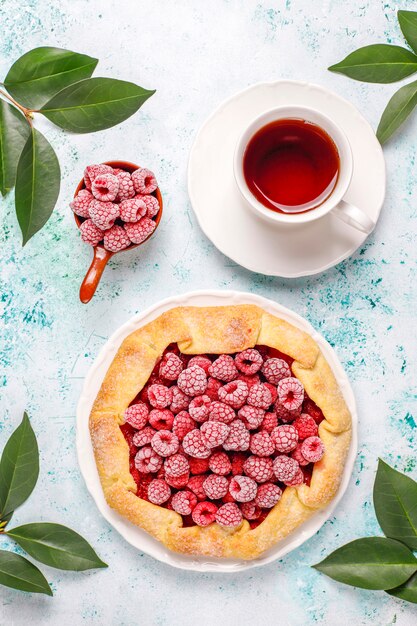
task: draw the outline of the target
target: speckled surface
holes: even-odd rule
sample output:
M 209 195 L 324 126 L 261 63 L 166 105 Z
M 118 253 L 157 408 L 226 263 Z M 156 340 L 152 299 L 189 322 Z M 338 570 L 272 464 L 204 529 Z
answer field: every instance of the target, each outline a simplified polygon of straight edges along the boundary
M 327 72 L 326 67 L 360 45 L 387 39 L 402 42 L 395 16 L 397 1 L 360 0 L 275 1 L 247 0 L 103 2 L 27 0 L 18 3 L 0 0 L 0 81 L 15 58 L 32 47 L 49 44 L 85 52 L 101 58 L 97 74 L 121 77 L 158 90 L 139 113 L 119 127 L 90 136 L 68 136 L 43 122 L 39 124 L 55 147 L 62 165 L 62 188 L 58 205 L 47 227 L 22 250 L 11 197 L 1 203 L 1 247 L 0 439 L 2 445 L 27 408 L 38 436 L 41 453 L 41 478 L 29 502 L 14 515 L 17 524 L 39 519 L 57 521 L 74 527 L 90 539 L 109 566 L 108 570 L 75 575 L 45 568 L 56 596 L 52 599 L 0 588 L 0 624 L 132 624 L 183 625 L 279 623 L 283 625 L 314 624 L 395 624 L 406 626 L 416 623 L 416 608 L 381 594 L 356 590 L 336 584 L 308 567 L 340 544 L 361 535 L 380 533 L 371 506 L 371 491 L 378 455 L 416 477 L 416 333 L 415 329 L 417 213 L 415 183 L 417 115 L 385 150 L 388 175 L 387 199 L 378 226 L 365 245 L 351 259 L 319 276 L 291 281 L 251 274 L 221 255 L 199 230 L 186 194 L 187 155 L 196 130 L 220 101 L 254 82 L 285 78 L 308 80 L 326 85 L 352 101 L 376 127 L 384 105 L 397 86 L 364 85 Z M 356 392 L 359 410 L 359 453 L 351 486 L 335 514 L 314 538 L 281 562 L 233 576 L 181 572 L 161 564 L 129 547 L 101 518 L 80 477 L 75 454 L 75 408 L 85 374 L 109 334 L 132 315 L 163 297 L 200 288 L 224 288 L 253 291 L 278 301 L 306 317 L 335 347 Z M 79 240 L 67 203 L 86 163 L 117 158 L 145 164 L 157 172 L 166 203 L 164 218 L 156 236 L 142 248 L 112 261 L 90 306 L 78 302 L 78 288 L 92 252 Z M 415 8 L 415 2 L 403 0 L 401 8 Z

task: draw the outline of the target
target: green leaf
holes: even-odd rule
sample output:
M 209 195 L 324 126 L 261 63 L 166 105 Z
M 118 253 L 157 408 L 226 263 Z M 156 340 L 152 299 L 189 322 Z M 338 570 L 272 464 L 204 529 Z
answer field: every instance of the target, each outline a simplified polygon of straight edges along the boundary
M 38 593 L 42 593 L 50 596 L 54 595 L 47 581 L 40 570 L 32 563 L 22 556 L 12 552 L 0 550 L 0 584 L 12 588 L 27 592 Z
M 60 90 L 80 80 L 90 77 L 98 63 L 98 59 L 63 49 L 51 47 L 39 47 L 28 52 L 18 59 L 13 65 L 5 78 L 4 85 L 11 95 L 21 104 L 32 109 L 39 108 Z
M 392 97 L 389 101 L 381 117 L 376 134 L 381 144 L 385 143 L 391 136 L 402 124 L 414 109 L 417 103 L 417 80 L 400 88 Z
M 374 486 L 373 498 L 376 516 L 383 532 L 388 537 L 399 540 L 413 550 L 417 550 L 417 483 L 409 477 L 394 469 L 380 459 Z
M 3 196 L 14 187 L 16 176 L 17 165 L 20 155 L 29 135 L 30 131 L 29 125 L 24 117 L 16 108 L 0 99 L 0 191 Z
M 402 584 L 417 571 L 417 560 L 407 547 L 395 540 L 379 537 L 370 537 L 353 541 L 336 550 L 320 563 L 314 566 L 317 570 L 338 581 L 349 585 L 367 589 L 380 590 L 391 589 Z
M 343 74 L 356 80 L 374 83 L 389 83 L 401 80 L 417 71 L 417 56 L 407 49 L 399 46 L 384 44 L 373 44 L 361 48 L 348 55 L 343 61 L 328 68 L 331 71 Z
M 412 603 L 417 603 L 417 573 L 406 582 L 402 585 L 386 592 L 391 595 Z
M 33 129 L 24 148 L 18 164 L 15 195 L 16 212 L 23 237 L 23 246 L 27 243 L 31 237 L 43 227 L 48 220 L 54 208 L 59 194 L 60 184 L 60 167 L 54 151 L 44 136 L 37 129 Z
M 90 78 L 79 82 L 64 89 L 55 96 L 41 108 L 40 112 L 56 125 L 66 130 L 79 133 L 94 132 L 108 128 L 118 124 L 134 114 L 149 97 L 155 92 L 144 89 L 132 83 L 108 78 Z
M 0 462 L 0 517 L 4 519 L 17 508 L 26 501 L 32 492 L 36 484 L 39 472 L 39 455 L 36 437 L 31 426 L 28 416 L 25 412 L 22 422 L 10 437 L 4 449 Z
M 15 540 L 26 552 L 39 561 L 49 566 L 65 570 L 74 570 L 81 571 L 89 569 L 107 567 L 105 563 L 99 559 L 96 553 L 87 541 L 74 531 L 62 525 L 51 523 L 30 523 L 7 531 L 7 535 Z
M 399 10 L 397 14 L 401 30 L 407 42 L 414 51 L 417 52 L 417 12 L 403 10 Z

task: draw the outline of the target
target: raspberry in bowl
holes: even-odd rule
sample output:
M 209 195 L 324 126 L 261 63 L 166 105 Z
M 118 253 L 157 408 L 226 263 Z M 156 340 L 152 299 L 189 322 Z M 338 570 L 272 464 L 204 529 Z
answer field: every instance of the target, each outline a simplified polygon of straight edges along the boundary
M 162 197 L 155 176 L 150 170 L 125 161 L 110 161 L 105 163 L 89 165 L 85 169 L 83 178 L 78 185 L 73 200 L 70 204 L 83 241 L 94 248 L 94 257 L 80 288 L 80 300 L 84 303 L 88 303 L 94 294 L 107 263 L 115 253 L 136 248 L 150 238 L 160 223 L 163 207 Z

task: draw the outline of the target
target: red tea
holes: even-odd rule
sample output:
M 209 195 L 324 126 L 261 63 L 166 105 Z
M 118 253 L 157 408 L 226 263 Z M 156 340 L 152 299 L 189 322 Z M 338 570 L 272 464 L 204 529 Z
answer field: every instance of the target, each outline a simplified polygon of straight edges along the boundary
M 331 194 L 336 184 L 339 170 L 339 155 L 336 145 L 327 132 L 315 124 L 301 119 L 282 119 L 267 124 L 252 137 L 246 149 L 243 160 L 243 172 L 248 187 L 257 200 L 266 207 L 275 211 L 284 213 L 305 211 L 315 208 L 324 202 Z

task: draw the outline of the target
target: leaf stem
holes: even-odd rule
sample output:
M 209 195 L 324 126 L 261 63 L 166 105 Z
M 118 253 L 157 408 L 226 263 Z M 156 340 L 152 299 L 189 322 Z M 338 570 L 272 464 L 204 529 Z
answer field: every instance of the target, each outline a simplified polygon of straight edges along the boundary
M 4 90 L 0 89 L 0 94 L 14 104 L 23 114 L 30 126 L 32 126 L 32 122 L 33 118 L 32 110 L 28 109 L 20 104 L 6 92 Z

